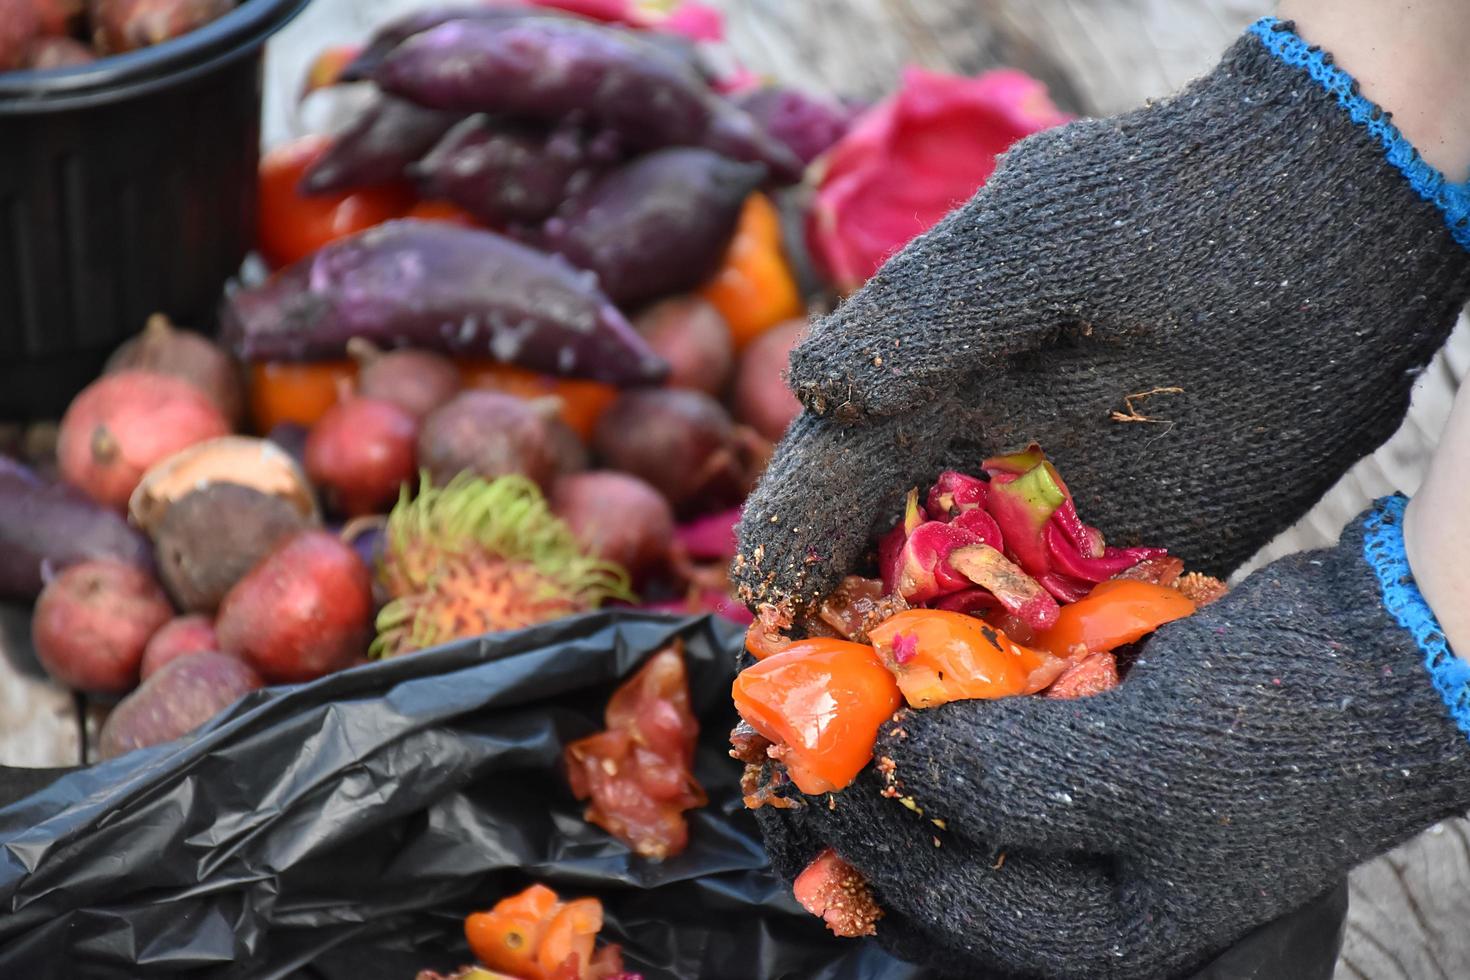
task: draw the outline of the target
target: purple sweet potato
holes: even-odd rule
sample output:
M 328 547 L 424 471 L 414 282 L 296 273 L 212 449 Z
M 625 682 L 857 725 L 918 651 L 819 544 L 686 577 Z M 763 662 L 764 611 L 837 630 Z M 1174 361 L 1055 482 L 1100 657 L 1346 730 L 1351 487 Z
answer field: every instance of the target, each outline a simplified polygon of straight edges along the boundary
M 859 113 L 855 109 L 840 102 L 814 93 L 773 85 L 753 89 L 734 97 L 733 101 L 748 113 L 774 138 L 786 145 L 804 164 L 808 164 L 838 141 L 848 130 Z
M 455 354 L 487 356 L 543 373 L 589 378 L 617 385 L 657 382 L 668 368 L 594 284 L 563 261 L 489 231 L 427 221 L 399 219 L 334 242 L 254 288 L 240 289 L 227 299 L 222 315 L 222 334 L 242 358 L 279 360 L 343 357 L 348 339 L 361 336 L 381 347 L 409 346 Z
M 309 166 L 301 180 L 301 190 L 308 194 L 319 194 L 392 182 L 403 178 L 409 165 L 427 153 L 461 119 L 463 114 L 426 108 L 404 100 L 380 94 L 368 103 L 348 127 L 335 137 L 329 149 Z
M 564 127 L 548 130 L 498 121 L 484 114 L 474 114 L 452 128 L 428 154 L 409 168 L 423 198 L 449 200 L 489 225 L 502 227 L 516 222 L 538 222 L 550 216 L 567 197 L 585 188 L 598 167 L 586 137 L 574 128 Z
M 342 83 L 368 79 L 390 52 L 408 38 L 448 22 L 458 20 L 500 21 L 535 18 L 584 19 L 568 11 L 552 8 L 481 3 L 476 5 L 462 5 L 427 8 L 413 12 L 389 22 L 378 29 L 361 51 L 337 76 Z M 658 32 L 638 32 L 637 38 L 660 49 L 667 56 L 684 63 L 708 80 L 716 75 L 691 40 L 675 34 Z M 604 25 L 609 30 L 624 31 L 623 27 Z
M 195 730 L 246 694 L 263 686 L 263 680 L 253 668 L 238 657 L 212 651 L 195 653 L 168 663 L 116 706 L 103 726 L 99 738 L 99 753 L 103 759 L 113 758 L 133 750 L 174 740 Z
M 409 37 L 386 56 L 371 76 L 382 88 L 424 105 L 444 109 L 505 114 L 556 121 L 580 112 L 596 126 L 616 131 L 639 147 L 702 146 L 735 159 L 764 163 L 776 180 L 800 180 L 802 165 L 786 146 L 767 135 L 750 116 L 713 92 L 694 68 L 632 32 L 564 18 L 501 19 L 495 20 L 456 20 Z
M 55 571 L 89 559 L 114 558 L 149 570 L 153 566 L 148 541 L 113 511 L 98 505 L 83 493 L 65 485 L 44 483 L 17 463 L 8 460 L 0 473 L 0 597 L 32 600 L 42 591 L 44 569 Z
M 629 306 L 696 288 L 718 270 L 736 227 L 745 198 L 761 183 L 766 170 L 761 165 L 737 162 L 706 149 L 686 147 L 658 150 L 634 160 L 602 177 L 585 193 L 568 202 L 533 236 L 537 244 L 596 274 L 602 290 L 619 306 Z
M 515 6 L 482 3 L 425 8 L 414 11 L 384 24 L 372 36 L 362 50 L 337 76 L 342 83 L 367 80 L 391 52 L 408 38 L 453 20 L 497 20 L 523 18 L 529 16 L 556 16 L 555 12 Z

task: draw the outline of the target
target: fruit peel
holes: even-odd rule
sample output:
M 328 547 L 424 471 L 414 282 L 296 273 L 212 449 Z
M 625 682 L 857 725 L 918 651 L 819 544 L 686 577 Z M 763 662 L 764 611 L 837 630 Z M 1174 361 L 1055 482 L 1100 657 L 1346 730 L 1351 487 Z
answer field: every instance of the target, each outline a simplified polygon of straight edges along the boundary
M 405 487 L 388 520 L 378 575 L 393 598 L 379 615 L 371 657 L 388 657 L 487 631 L 516 628 L 591 609 L 608 600 L 635 601 L 626 571 L 613 563 L 586 556 L 567 525 L 553 515 L 535 483 L 520 475 L 506 475 L 490 481 L 465 472 L 438 488 L 426 474 L 414 499 Z

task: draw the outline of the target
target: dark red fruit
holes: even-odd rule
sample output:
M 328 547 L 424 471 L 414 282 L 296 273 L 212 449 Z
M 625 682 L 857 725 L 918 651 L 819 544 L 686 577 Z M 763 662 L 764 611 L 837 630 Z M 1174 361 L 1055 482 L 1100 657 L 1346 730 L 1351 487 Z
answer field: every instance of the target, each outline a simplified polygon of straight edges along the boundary
M 398 405 L 382 399 L 351 397 L 331 407 L 312 429 L 306 444 L 306 470 L 312 482 L 322 488 L 328 507 L 350 517 L 382 512 L 398 498 L 401 486 L 415 477 L 418 424 L 413 415 Z
M 359 363 L 357 390 L 362 397 L 382 400 L 394 403 L 420 421 L 453 397 L 461 388 L 461 374 L 454 362 L 442 354 L 424 350 L 404 349 L 383 352 L 361 337 L 348 341 L 348 351 Z
M 141 664 L 140 678 L 146 681 L 150 676 L 172 661 L 191 654 L 218 650 L 218 642 L 211 618 L 205 615 L 191 614 L 174 618 L 155 632 L 146 645 Z
M 354 549 L 334 535 L 320 531 L 306 531 L 290 539 L 270 553 L 228 592 L 220 608 L 215 627 L 222 651 L 240 655 L 268 681 L 290 683 L 311 680 L 351 664 L 367 649 L 373 610 L 370 572 Z
M 106 558 L 70 566 L 45 587 L 35 606 L 32 622 L 32 637 L 37 656 L 50 677 L 77 690 L 99 694 L 123 694 L 138 683 L 140 666 L 148 640 L 174 613 L 162 589 L 152 576 L 135 566 Z
M 629 474 L 610 471 L 592 471 L 565 477 L 556 483 L 552 496 L 552 509 L 571 529 L 586 553 L 621 565 L 635 581 L 664 564 L 668 556 L 674 533 L 674 518 L 670 506 L 660 493 L 646 482 Z

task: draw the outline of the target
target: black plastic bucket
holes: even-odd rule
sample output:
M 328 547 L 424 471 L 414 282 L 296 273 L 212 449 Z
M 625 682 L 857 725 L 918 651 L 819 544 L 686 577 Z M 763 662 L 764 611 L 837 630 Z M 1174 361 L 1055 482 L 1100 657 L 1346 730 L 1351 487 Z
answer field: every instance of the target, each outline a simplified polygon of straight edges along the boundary
M 0 419 L 56 418 L 74 394 L 96 374 L 107 354 L 160 310 L 183 325 L 211 326 L 223 285 L 237 270 L 254 241 L 263 44 L 309 0 L 248 0 L 210 25 L 162 44 L 71 69 L 0 74 Z

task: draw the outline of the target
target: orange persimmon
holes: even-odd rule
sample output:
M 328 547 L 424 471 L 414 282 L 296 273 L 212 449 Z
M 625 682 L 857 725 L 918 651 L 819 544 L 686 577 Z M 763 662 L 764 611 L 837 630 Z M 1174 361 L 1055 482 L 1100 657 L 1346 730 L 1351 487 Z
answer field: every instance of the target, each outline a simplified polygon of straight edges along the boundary
M 1032 645 L 1062 657 L 1072 657 L 1108 651 L 1141 639 L 1165 623 L 1186 617 L 1196 612 L 1196 604 L 1175 588 L 1137 579 L 1112 579 L 1097 584 L 1085 598 L 1062 607 L 1056 622 L 1051 628 L 1036 635 Z
M 288 422 L 311 426 L 338 401 L 343 384 L 355 380 L 357 364 L 349 360 L 304 362 L 254 362 L 249 367 L 249 399 L 252 418 L 257 431 L 263 434 L 279 423 Z
M 589 438 L 601 414 L 617 397 L 618 390 L 611 385 L 582 379 L 559 378 L 541 374 L 519 367 L 485 359 L 461 360 L 461 371 L 466 387 L 490 389 L 528 399 L 553 396 L 560 399 L 560 416 L 584 440 Z
M 303 137 L 272 149 L 264 155 L 259 165 L 258 249 L 273 268 L 289 265 L 307 256 L 328 243 L 402 215 L 414 201 L 406 186 L 388 185 L 315 195 L 304 195 L 298 186 L 305 172 L 332 144 L 329 138 L 317 135 Z
M 542 884 L 534 884 L 523 891 L 500 901 L 490 911 L 473 913 L 465 919 L 465 933 L 472 951 L 479 960 L 493 969 L 531 980 L 538 980 L 543 974 L 538 962 L 538 953 L 553 921 L 563 906 L 554 890 Z
M 1023 646 L 1012 641 L 1004 632 L 967 614 L 940 610 L 910 609 L 893 616 L 868 632 L 881 661 L 894 675 L 907 703 L 913 708 L 926 708 L 956 700 L 997 698 L 1034 693 L 1050 685 L 1068 664 L 1048 650 Z
M 849 785 L 871 758 L 879 726 L 900 706 L 901 696 L 894 678 L 867 645 L 832 639 L 805 640 L 742 671 L 734 681 L 732 692 L 737 711 L 751 727 L 775 744 L 769 753 L 784 762 L 791 780 L 803 793 L 814 794 L 838 791 Z
M 802 315 L 803 307 L 795 277 L 784 253 L 779 213 L 769 198 L 757 191 L 747 198 L 735 233 L 720 269 L 700 291 L 700 295 L 714 306 L 727 322 L 737 350 L 773 326 Z
M 475 217 L 467 211 L 447 201 L 433 200 L 425 200 L 414 204 L 403 216 L 412 219 L 446 222 L 467 227 L 482 227 Z
M 551 977 L 565 969 L 570 976 L 582 976 L 592 961 L 596 937 L 603 925 L 603 909 L 600 901 L 595 898 L 581 898 L 567 903 L 558 910 L 547 925 L 536 953 L 536 966 L 542 976 Z

